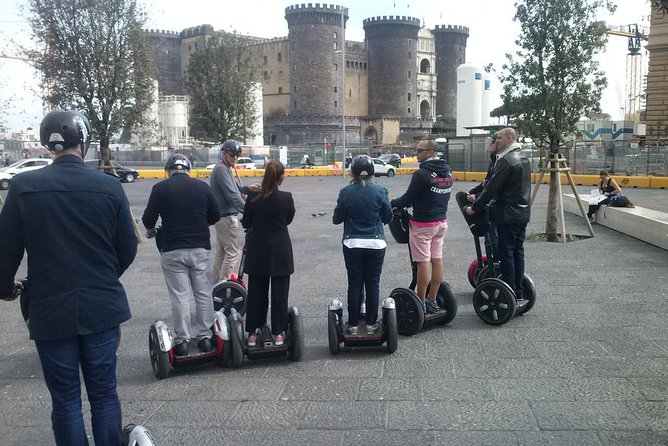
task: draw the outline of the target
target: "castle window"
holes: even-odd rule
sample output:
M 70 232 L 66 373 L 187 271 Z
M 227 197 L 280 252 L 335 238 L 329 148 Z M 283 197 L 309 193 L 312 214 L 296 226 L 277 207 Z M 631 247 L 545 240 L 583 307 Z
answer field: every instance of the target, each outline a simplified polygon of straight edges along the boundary
M 430 73 L 431 69 L 430 67 L 430 63 L 429 59 L 425 58 L 420 62 L 420 72 L 423 73 Z
M 188 51 L 191 52 L 192 52 L 192 46 L 190 45 L 188 45 Z
M 278 87 L 278 94 L 283 94 L 283 89 L 282 87 Z
M 293 71 L 296 71 L 297 69 L 297 65 L 295 64 L 297 63 L 293 64 Z
M 412 57 L 410 50 L 408 53 L 408 59 L 410 60 Z
M 408 71 L 408 77 L 410 80 L 411 76 L 411 71 Z
M 334 71 L 338 71 L 338 64 L 334 64 Z
M 294 110 L 297 110 L 297 102 L 296 100 L 293 102 L 294 106 Z
M 363 67 L 364 65 L 364 70 L 368 69 L 367 68 L 367 64 L 365 62 L 364 64 Z
M 334 101 L 334 108 L 338 108 L 338 102 L 336 101 Z
M 352 91 L 350 88 L 349 93 L 349 97 L 352 97 Z
M 338 48 L 338 44 L 335 40 L 334 45 L 334 50 L 337 50 Z
M 296 42 L 293 41 L 292 49 L 295 50 L 296 48 Z
M 263 62 L 265 66 L 267 63 L 267 56 L 265 55 L 263 59 Z
M 338 38 L 338 36 L 337 32 L 334 32 L 333 34 L 333 38 L 336 39 Z
M 409 106 L 407 110 L 408 114 L 412 113 L 411 112 L 411 108 Z
M 277 56 L 277 61 L 280 62 L 282 61 L 282 54 L 280 51 Z
M 334 86 L 334 91 L 335 93 L 338 92 L 338 87 L 336 86 Z
M 296 93 L 297 91 L 297 87 L 295 86 L 297 85 L 293 86 L 293 92 Z
M 410 102 L 412 99 L 411 93 L 408 93 L 407 98 L 408 101 Z
M 263 76 L 264 76 L 264 80 L 269 80 L 269 75 L 267 71 L 264 71 Z
M 346 61 L 346 68 L 350 68 L 350 61 Z

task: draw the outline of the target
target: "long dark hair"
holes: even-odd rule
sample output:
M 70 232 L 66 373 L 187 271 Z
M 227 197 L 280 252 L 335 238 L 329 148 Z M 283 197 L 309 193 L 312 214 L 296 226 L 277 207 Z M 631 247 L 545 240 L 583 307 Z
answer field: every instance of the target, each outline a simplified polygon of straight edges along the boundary
M 284 167 L 279 161 L 270 161 L 265 167 L 265 171 L 260 190 L 254 200 L 261 200 L 267 197 L 275 190 L 276 190 L 284 174 Z

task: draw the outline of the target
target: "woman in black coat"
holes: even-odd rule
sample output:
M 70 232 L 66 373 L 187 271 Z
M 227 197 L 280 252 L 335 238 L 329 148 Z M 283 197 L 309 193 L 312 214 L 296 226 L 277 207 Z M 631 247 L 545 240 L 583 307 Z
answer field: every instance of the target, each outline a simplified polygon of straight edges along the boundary
M 244 272 L 249 275 L 248 304 L 246 321 L 247 341 L 248 346 L 255 346 L 257 329 L 266 324 L 269 301 L 269 287 L 271 283 L 271 327 L 275 345 L 283 345 L 288 317 L 288 300 L 290 276 L 294 271 L 292 247 L 287 226 L 292 222 L 295 212 L 294 202 L 291 193 L 278 190 L 278 186 L 282 183 L 284 176 L 284 167 L 280 162 L 272 161 L 267 164 L 259 193 L 248 196 L 241 224 L 248 231 L 246 241 L 246 253 Z

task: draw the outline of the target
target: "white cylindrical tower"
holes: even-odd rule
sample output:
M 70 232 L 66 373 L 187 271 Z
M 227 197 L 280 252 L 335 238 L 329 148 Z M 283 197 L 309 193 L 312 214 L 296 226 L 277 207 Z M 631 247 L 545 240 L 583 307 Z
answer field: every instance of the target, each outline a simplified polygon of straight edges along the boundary
M 486 126 L 490 125 L 491 88 L 492 78 L 491 74 L 487 72 L 483 72 L 482 77 L 481 107 L 481 125 Z
M 460 65 L 457 69 L 457 130 L 456 132 L 457 136 L 468 136 L 470 132 L 464 127 L 481 126 L 482 81 L 483 71 L 482 67 L 468 63 Z

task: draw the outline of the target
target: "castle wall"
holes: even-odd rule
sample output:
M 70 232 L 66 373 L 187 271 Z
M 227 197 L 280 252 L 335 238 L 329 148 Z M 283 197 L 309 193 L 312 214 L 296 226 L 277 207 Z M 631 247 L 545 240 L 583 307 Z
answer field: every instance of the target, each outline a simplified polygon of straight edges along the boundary
M 408 117 L 413 115 L 414 109 L 409 101 L 408 97 L 416 98 L 416 76 L 415 61 L 417 49 L 418 32 L 420 28 L 419 18 L 384 16 L 367 19 L 363 21 L 368 54 L 369 114 L 373 116 L 385 116 Z
M 442 127 L 454 129 L 456 125 L 457 95 L 457 67 L 466 62 L 466 45 L 470 30 L 466 27 L 453 25 L 438 25 L 432 31 L 435 41 L 437 86 L 436 114 L 441 116 Z
M 253 49 L 255 60 L 261 72 L 260 80 L 262 84 L 263 96 L 263 112 L 264 116 L 271 116 L 283 114 L 288 114 L 290 111 L 290 70 L 288 54 L 289 43 L 287 38 L 280 38 L 267 41 L 257 45 Z
M 181 72 L 180 40 L 179 33 L 172 31 L 155 30 L 151 29 L 146 32 L 147 39 L 152 50 L 152 56 L 155 69 L 155 75 L 158 81 L 158 93 L 164 95 L 179 95 L 183 94 L 183 86 Z
M 647 137 L 668 137 L 668 14 L 661 13 L 653 6 L 651 16 L 651 24 L 648 44 L 649 56 L 648 74 L 646 92 L 646 112 L 645 121 L 647 125 Z

